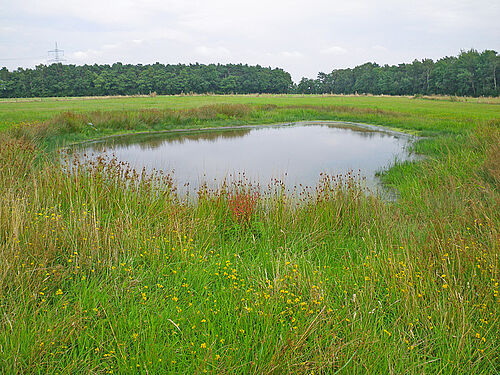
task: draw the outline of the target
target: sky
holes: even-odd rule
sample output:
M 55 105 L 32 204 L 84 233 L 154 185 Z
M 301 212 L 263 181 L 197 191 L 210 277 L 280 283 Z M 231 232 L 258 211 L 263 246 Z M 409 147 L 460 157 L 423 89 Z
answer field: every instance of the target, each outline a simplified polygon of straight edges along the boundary
M 319 72 L 330 72 L 334 69 L 352 67 L 367 62 L 375 62 L 381 65 L 402 63 L 424 58 L 438 59 L 445 56 L 457 55 L 462 50 L 473 48 L 479 50 L 492 49 L 500 53 L 500 0 L 347 0 L 174 0 L 0 0 L 0 66 L 6 66 L 9 70 L 49 63 L 49 50 L 55 49 L 55 41 L 64 52 L 65 64 L 155 63 L 171 64 L 182 63 L 239 63 L 284 68 L 296 82 L 302 77 L 315 78 Z

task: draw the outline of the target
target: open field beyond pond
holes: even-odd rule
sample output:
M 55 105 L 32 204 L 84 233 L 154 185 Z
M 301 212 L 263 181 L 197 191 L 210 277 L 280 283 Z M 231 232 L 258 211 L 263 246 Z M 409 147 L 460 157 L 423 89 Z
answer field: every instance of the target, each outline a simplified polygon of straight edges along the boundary
M 498 260 L 500 197 L 500 106 L 492 102 L 433 100 L 402 97 L 306 96 L 197 96 L 15 101 L 0 101 L 0 362 L 2 373 L 329 373 L 496 373 L 499 367 Z M 177 196 L 169 176 L 134 174 L 118 163 L 75 164 L 72 174 L 63 171 L 56 149 L 69 144 L 116 134 L 161 130 L 276 123 L 302 120 L 338 120 L 380 125 L 423 136 L 413 147 L 415 152 L 425 155 L 422 161 L 396 164 L 381 177 L 387 186 L 398 191 L 399 199 L 391 203 L 363 193 L 353 177 L 324 176 L 312 193 L 293 197 L 279 187 L 258 193 L 244 181 L 219 190 L 200 190 L 197 202 Z

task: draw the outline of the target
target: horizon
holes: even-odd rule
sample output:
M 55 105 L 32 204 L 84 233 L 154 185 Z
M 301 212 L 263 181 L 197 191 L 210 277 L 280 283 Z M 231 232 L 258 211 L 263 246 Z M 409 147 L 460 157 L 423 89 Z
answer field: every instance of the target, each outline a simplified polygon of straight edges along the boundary
M 74 63 L 65 63 L 65 61 L 58 62 L 53 62 L 41 63 L 31 67 L 19 67 L 10 69 L 0 63 L 0 69 L 6 68 L 11 72 L 12 72 L 18 69 L 34 69 L 39 66 L 48 66 L 59 63 L 63 65 L 82 66 L 105 65 L 112 66 L 115 64 L 145 66 L 159 64 L 167 66 L 168 65 L 183 65 L 187 66 L 194 65 L 226 65 L 230 64 L 235 65 L 258 66 L 271 69 L 280 69 L 291 75 L 292 81 L 294 84 L 298 84 L 303 79 L 317 79 L 318 74 L 323 73 L 330 74 L 334 69 L 322 72 L 320 71 L 315 75 L 317 76 L 305 77 L 295 80 L 292 74 L 282 67 L 277 66 L 273 67 L 260 64 L 250 64 L 242 62 L 237 62 L 224 64 L 219 62 L 207 63 L 194 62 L 184 63 L 166 63 L 157 61 L 153 63 L 145 63 L 147 64 L 139 63 L 127 63 L 120 61 L 116 61 L 112 63 L 105 63 L 101 64 L 97 63 L 84 63 L 80 64 Z M 496 50 L 489 48 L 482 50 L 477 50 L 472 48 L 468 50 L 462 48 L 457 54 L 444 56 L 436 59 L 428 58 L 429 57 L 415 58 L 414 60 L 401 62 L 394 64 L 381 64 L 375 61 L 367 61 L 358 65 L 354 66 L 336 69 L 338 70 L 347 69 L 352 69 L 358 66 L 370 63 L 375 64 L 381 67 L 388 66 L 397 66 L 401 64 L 411 64 L 415 61 L 432 60 L 434 63 L 444 58 L 453 57 L 457 57 L 460 53 L 470 51 L 476 51 L 480 53 L 487 51 L 492 51 L 498 54 Z

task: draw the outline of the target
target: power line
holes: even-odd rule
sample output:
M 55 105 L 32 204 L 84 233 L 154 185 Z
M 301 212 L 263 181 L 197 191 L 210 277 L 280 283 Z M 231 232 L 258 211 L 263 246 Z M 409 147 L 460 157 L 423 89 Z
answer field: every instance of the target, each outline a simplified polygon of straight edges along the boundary
M 20 57 L 4 58 L 0 58 L 0 61 L 9 61 L 26 60 L 30 60 L 41 59 L 44 57 L 42 56 L 36 56 L 34 57 Z
M 63 58 L 64 54 L 64 50 L 58 49 L 57 42 L 55 42 L 55 49 L 53 50 L 48 51 L 49 57 L 52 53 L 53 54 L 53 58 L 48 60 L 49 63 L 61 63 L 67 60 Z

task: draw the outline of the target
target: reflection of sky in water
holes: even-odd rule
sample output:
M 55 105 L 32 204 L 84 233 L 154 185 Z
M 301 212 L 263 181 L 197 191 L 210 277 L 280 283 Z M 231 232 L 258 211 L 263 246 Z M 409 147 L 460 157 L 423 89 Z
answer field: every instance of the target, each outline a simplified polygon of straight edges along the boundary
M 332 174 L 344 174 L 350 171 L 361 171 L 361 175 L 366 178 L 368 186 L 376 186 L 375 173 L 386 167 L 397 158 L 402 161 L 409 158 L 405 148 L 408 143 L 408 137 L 388 133 L 322 125 L 295 125 L 297 126 L 269 127 L 203 133 L 142 135 L 117 138 L 106 144 L 99 143 L 91 144 L 84 150 L 88 153 L 104 153 L 116 156 L 119 160 L 127 162 L 136 169 L 155 169 L 167 171 L 175 170 L 174 177 L 179 187 L 188 182 L 191 187 L 197 187 L 201 181 L 220 181 L 232 174 L 243 172 L 252 180 L 259 180 L 264 186 L 273 178 L 282 178 L 287 173 L 285 180 L 288 186 L 299 185 L 316 185 L 321 172 Z

